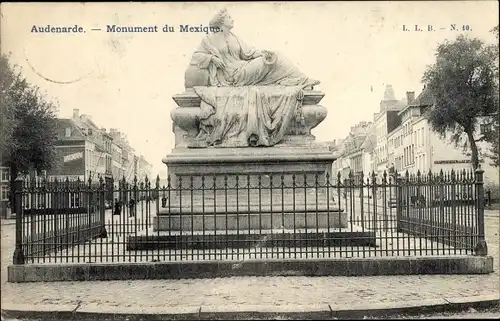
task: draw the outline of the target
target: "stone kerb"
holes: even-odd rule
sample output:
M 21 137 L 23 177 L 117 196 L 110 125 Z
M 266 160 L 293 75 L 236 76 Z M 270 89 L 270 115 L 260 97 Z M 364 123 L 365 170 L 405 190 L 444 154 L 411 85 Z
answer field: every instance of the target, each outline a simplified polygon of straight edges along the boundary
M 127 262 L 116 263 L 42 264 L 12 265 L 8 267 L 8 282 L 27 282 L 91 281 L 106 280 L 173 279 L 188 279 L 245 276 L 360 276 L 393 275 L 446 274 L 487 274 L 493 272 L 493 259 L 490 255 L 482 257 L 478 256 L 459 257 L 455 256 L 442 256 L 438 257 L 403 257 L 381 258 L 339 258 L 334 260 L 330 259 L 277 259 L 234 261 L 190 261 L 133 263 Z

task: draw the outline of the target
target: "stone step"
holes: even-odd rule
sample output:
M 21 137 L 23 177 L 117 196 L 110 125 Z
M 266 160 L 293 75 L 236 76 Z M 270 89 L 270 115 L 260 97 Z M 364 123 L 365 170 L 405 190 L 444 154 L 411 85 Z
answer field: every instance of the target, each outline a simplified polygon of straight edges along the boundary
M 218 201 L 231 200 L 235 202 L 237 198 L 240 203 L 245 202 L 249 202 L 256 205 L 259 202 L 279 202 L 284 201 L 285 203 L 294 202 L 301 202 L 315 200 L 326 202 L 326 200 L 335 201 L 334 197 L 338 197 L 337 190 L 332 189 L 328 190 L 324 188 L 319 188 L 314 190 L 310 189 L 306 191 L 297 188 L 296 190 L 288 189 L 256 189 L 252 190 L 242 189 L 221 189 L 216 191 L 209 189 L 197 189 L 196 188 L 179 190 L 173 189 L 160 190 L 159 195 L 160 199 L 165 198 L 171 203 L 177 203 L 181 201 L 185 202 L 191 199 L 197 200 Z
M 341 228 L 347 226 L 347 213 L 340 211 L 335 212 L 331 211 L 299 212 L 301 211 L 291 212 L 265 212 L 261 211 L 257 212 L 244 212 L 236 213 L 230 211 L 215 213 L 206 212 L 202 214 L 185 212 L 181 214 L 175 214 L 159 215 L 153 218 L 153 227 L 154 231 L 190 230 L 200 231 L 213 230 L 242 230 L 283 228 L 287 229 L 306 228 Z
M 213 231 L 206 231 L 203 233 L 199 231 L 187 232 L 156 232 L 150 231 L 149 235 L 139 235 L 129 236 L 127 242 L 127 250 L 148 250 L 169 249 L 173 250 L 192 249 L 206 250 L 210 249 L 243 248 L 247 249 L 264 248 L 293 248 L 316 247 L 361 246 L 376 246 L 376 234 L 374 231 L 357 229 L 352 230 L 344 229 L 333 230 L 317 229 L 306 229 L 299 231 L 280 229 L 273 230 L 227 231 L 216 233 Z
M 164 200 L 160 209 L 159 215 L 186 213 L 200 214 L 205 213 L 234 213 L 238 212 L 243 213 L 274 212 L 337 212 L 341 211 L 332 196 L 328 197 L 324 194 L 300 195 L 294 195 L 285 192 L 283 195 L 276 193 L 271 195 L 270 193 L 263 193 L 259 195 L 247 195 L 244 193 L 234 194 L 230 193 L 215 196 L 208 193 L 204 195 L 198 193 L 194 194 L 185 193 L 181 196 L 177 195 L 171 195 Z
M 255 205 L 229 203 L 225 204 L 221 202 L 213 204 L 209 203 L 199 204 L 168 204 L 160 209 L 158 213 L 159 216 L 172 215 L 200 215 L 229 214 L 244 214 L 275 213 L 279 214 L 294 213 L 315 213 L 331 213 L 332 216 L 335 213 L 343 212 L 344 210 L 337 207 L 332 204 L 275 204 L 271 205 L 267 204 Z

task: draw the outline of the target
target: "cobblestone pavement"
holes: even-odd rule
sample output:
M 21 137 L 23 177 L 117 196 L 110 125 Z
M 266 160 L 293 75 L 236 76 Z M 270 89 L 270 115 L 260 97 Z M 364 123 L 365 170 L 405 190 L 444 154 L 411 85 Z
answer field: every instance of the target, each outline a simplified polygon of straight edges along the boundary
M 422 300 L 497 294 L 499 290 L 499 217 L 497 212 L 487 212 L 485 220 L 489 252 L 494 258 L 495 273 L 487 275 L 432 275 L 357 277 L 243 277 L 190 280 L 156 280 L 124 281 L 35 283 L 13 284 L 7 282 L 6 267 L 11 263 L 14 243 L 14 226 L 2 224 L 1 229 L 2 250 L 1 303 L 30 304 L 35 310 L 37 305 L 53 305 L 54 309 L 64 305 L 97 308 L 105 306 L 110 307 L 146 310 L 150 307 L 169 309 L 215 308 L 223 306 L 227 309 L 241 305 L 245 306 L 270 305 L 303 308 L 314 305 L 344 306 Z

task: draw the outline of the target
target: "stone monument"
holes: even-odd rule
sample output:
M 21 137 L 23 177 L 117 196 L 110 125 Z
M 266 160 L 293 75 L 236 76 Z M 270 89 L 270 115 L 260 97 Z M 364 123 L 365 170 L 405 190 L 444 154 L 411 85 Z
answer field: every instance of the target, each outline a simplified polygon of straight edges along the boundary
M 347 226 L 347 215 L 334 203 L 333 190 L 313 187 L 324 184 L 328 173 L 333 183 L 337 178 L 331 176 L 332 163 L 336 158 L 326 145 L 316 143 L 311 131 L 327 117 L 327 109 L 319 104 L 325 93 L 313 89 L 320 82 L 306 76 L 282 55 L 271 51 L 256 49 L 246 44 L 232 32 L 234 21 L 224 8 L 210 20 L 210 27 L 214 32 L 207 35 L 195 51 L 185 74 L 185 92 L 172 96 L 178 107 L 171 112 L 176 148 L 162 160 L 167 165 L 171 187 L 182 189 L 169 192 L 167 206 L 161 209 L 154 221 L 154 231 L 210 231 L 262 230 L 308 228 L 343 228 Z M 272 184 L 276 188 L 248 189 L 249 184 L 253 186 L 268 186 Z M 310 188 L 291 188 L 293 184 L 301 187 L 306 182 Z
M 232 32 L 234 21 L 224 8 L 214 16 L 210 23 L 210 28 L 215 31 L 205 37 L 194 53 L 185 74 L 185 92 L 172 97 L 179 106 L 171 112 L 175 137 L 175 149 L 162 161 L 167 165 L 172 185 L 179 184 L 179 178 L 186 177 L 185 184 L 193 175 L 198 186 L 202 176 L 209 178 L 215 176 L 219 185 L 226 176 L 234 186 L 235 177 L 240 176 L 239 183 L 249 174 L 254 182 L 262 175 L 279 177 L 286 174 L 285 180 L 289 183 L 295 173 L 297 183 L 306 174 L 309 180 L 318 175 L 323 181 L 326 173 L 331 173 L 331 165 L 334 160 L 332 153 L 324 146 L 315 144 L 311 130 L 324 120 L 328 110 L 318 104 L 325 94 L 313 90 L 319 81 L 308 78 L 283 56 L 273 52 L 254 48 L 246 44 Z

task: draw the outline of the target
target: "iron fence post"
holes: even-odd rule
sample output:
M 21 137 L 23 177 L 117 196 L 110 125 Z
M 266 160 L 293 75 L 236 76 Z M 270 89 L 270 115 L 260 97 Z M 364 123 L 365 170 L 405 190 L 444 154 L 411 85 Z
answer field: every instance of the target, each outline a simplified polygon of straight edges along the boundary
M 107 238 L 106 222 L 105 217 L 105 210 L 106 212 L 105 203 L 105 198 L 107 193 L 106 183 L 101 176 L 99 182 L 100 189 L 99 206 L 101 230 L 99 236 L 101 238 Z
M 22 177 L 18 176 L 15 181 L 13 185 L 14 185 L 13 195 L 14 199 L 14 205 L 16 216 L 16 222 L 15 226 L 16 230 L 15 245 L 15 250 L 13 256 L 13 264 L 17 265 L 21 265 L 25 263 L 24 252 L 22 246 L 22 224 L 23 220 L 22 201 L 23 193 L 22 195 L 23 183 Z
M 374 225 L 375 223 L 376 225 L 376 219 L 378 214 L 377 211 L 377 200 L 376 202 L 377 194 L 377 187 L 376 176 L 374 172 L 373 171 L 371 176 L 372 190 L 372 196 L 373 200 L 372 204 L 373 208 L 373 211 Z M 375 225 L 375 226 L 374 228 L 372 225 L 372 230 L 377 231 L 377 226 Z
M 488 252 L 487 245 L 485 238 L 484 213 L 484 188 L 483 175 L 484 171 L 479 166 L 475 172 L 475 182 L 477 195 L 476 202 L 477 214 L 478 220 L 477 224 L 478 232 L 478 242 L 475 247 L 475 255 L 482 256 L 486 256 Z
M 396 171 L 395 177 L 395 181 L 394 179 L 396 190 L 396 226 L 397 232 L 401 232 L 402 230 L 402 224 L 401 219 L 402 221 L 403 201 L 403 188 L 402 179 L 398 173 Z

